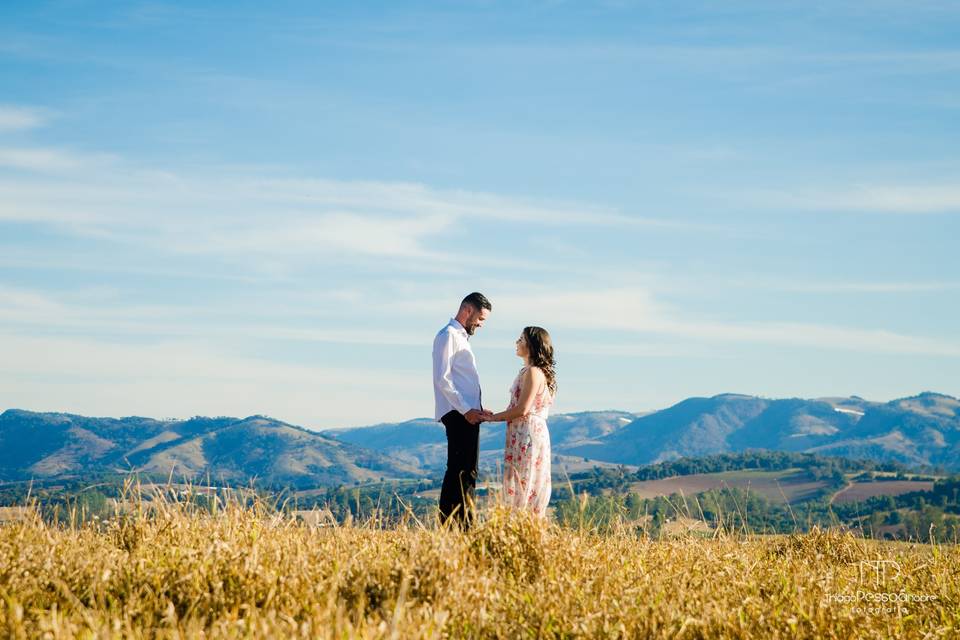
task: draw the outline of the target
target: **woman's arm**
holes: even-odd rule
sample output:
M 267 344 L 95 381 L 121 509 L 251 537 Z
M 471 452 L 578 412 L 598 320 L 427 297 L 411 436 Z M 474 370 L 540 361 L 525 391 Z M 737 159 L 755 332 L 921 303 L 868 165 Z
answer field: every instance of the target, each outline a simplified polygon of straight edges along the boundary
M 520 393 L 517 406 L 495 414 L 486 420 L 491 421 L 512 421 L 525 415 L 532 410 L 535 400 L 535 390 L 539 388 L 545 381 L 545 376 L 541 370 L 537 367 L 528 367 L 522 376 Z

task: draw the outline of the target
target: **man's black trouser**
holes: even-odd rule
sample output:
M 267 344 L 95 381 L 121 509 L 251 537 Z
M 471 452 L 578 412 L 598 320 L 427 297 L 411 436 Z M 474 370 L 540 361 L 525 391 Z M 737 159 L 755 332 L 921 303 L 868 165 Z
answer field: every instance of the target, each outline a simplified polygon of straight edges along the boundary
M 445 427 L 448 444 L 447 466 L 442 485 L 439 502 L 440 523 L 446 523 L 451 517 L 465 530 L 469 529 L 473 519 L 473 504 L 478 471 L 479 439 L 479 424 L 471 424 L 459 411 L 453 410 L 442 416 L 441 421 Z

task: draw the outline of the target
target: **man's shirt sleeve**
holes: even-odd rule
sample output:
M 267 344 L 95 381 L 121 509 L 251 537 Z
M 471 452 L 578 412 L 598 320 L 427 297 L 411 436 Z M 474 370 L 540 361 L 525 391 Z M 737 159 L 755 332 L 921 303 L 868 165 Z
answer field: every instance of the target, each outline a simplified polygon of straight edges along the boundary
M 452 372 L 452 360 L 456 351 L 455 336 L 449 331 L 445 331 L 436 337 L 433 350 L 433 374 L 434 386 L 459 413 L 465 414 L 471 409 L 453 383 Z

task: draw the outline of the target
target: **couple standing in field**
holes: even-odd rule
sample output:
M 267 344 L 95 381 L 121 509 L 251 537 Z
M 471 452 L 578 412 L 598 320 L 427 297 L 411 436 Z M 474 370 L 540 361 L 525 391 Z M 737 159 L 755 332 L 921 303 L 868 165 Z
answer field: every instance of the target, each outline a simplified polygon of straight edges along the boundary
M 433 344 L 433 378 L 435 397 L 435 418 L 444 425 L 448 443 L 447 466 L 440 493 L 438 513 L 441 525 L 453 521 L 465 530 L 471 526 L 479 455 L 479 429 L 481 423 L 507 421 L 502 498 L 510 506 L 531 511 L 539 517 L 545 517 L 551 491 L 550 440 L 547 425 L 548 410 L 556 394 L 555 363 L 551 339 L 545 328 L 525 326 L 516 342 L 516 355 L 525 362 L 511 386 L 509 404 L 504 411 L 494 413 L 482 407 L 479 377 L 469 339 L 483 324 L 492 310 L 491 302 L 479 292 L 473 292 L 463 299 L 456 315 L 437 334 Z

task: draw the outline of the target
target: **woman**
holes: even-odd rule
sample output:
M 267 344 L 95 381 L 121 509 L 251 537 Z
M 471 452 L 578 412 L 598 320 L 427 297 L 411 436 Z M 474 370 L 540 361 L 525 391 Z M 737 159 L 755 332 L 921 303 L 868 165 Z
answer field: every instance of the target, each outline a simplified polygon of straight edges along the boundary
M 529 510 L 541 517 L 545 517 L 551 491 L 551 461 L 550 440 L 547 426 L 548 408 L 553 402 L 557 387 L 552 343 L 548 332 L 541 327 L 529 326 L 524 328 L 516 343 L 516 354 L 525 361 L 510 390 L 511 398 L 508 409 L 490 416 L 487 421 L 507 421 L 504 466 L 503 499 L 510 506 Z

